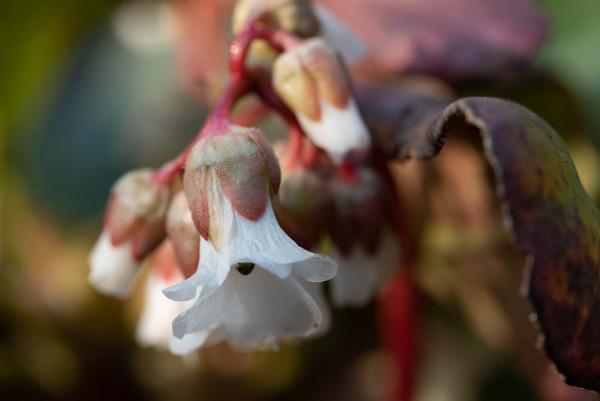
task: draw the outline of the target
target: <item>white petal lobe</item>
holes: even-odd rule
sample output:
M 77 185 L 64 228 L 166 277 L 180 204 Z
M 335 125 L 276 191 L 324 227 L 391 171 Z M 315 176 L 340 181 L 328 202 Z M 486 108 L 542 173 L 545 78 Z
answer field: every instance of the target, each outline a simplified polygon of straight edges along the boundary
M 321 120 L 315 121 L 301 114 L 296 115 L 302 127 L 313 142 L 322 149 L 326 150 L 335 161 L 340 161 L 343 156 L 348 152 L 352 150 L 365 149 L 370 145 L 370 136 L 367 128 L 362 119 L 355 102 L 354 99 L 350 99 L 346 108 L 342 109 L 333 106 L 321 98 L 320 104 L 321 110 Z
M 90 266 L 90 272 L 88 278 L 89 282 L 101 293 L 118 298 L 126 298 L 129 294 L 139 268 L 139 263 L 134 260 L 130 242 L 127 241 L 117 246 L 113 245 L 107 232 L 103 232 L 94 247 L 89 260 Z

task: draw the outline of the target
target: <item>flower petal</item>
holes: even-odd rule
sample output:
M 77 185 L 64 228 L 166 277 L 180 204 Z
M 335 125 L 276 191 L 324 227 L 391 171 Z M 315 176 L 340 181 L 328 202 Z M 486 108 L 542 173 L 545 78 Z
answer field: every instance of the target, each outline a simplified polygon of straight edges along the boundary
M 172 336 L 170 338 L 168 348 L 172 354 L 181 356 L 189 354 L 203 347 L 207 342 L 210 336 L 211 332 L 209 331 L 201 331 L 185 335 L 182 339 Z
M 400 264 L 400 253 L 392 231 L 388 230 L 383 235 L 376 253 L 371 255 L 359 247 L 355 247 L 350 255 L 346 256 L 338 252 L 334 245 L 331 249 L 333 257 L 338 261 L 339 265 L 338 273 L 332 281 L 332 296 L 334 303 L 338 306 L 363 306 L 373 299 L 388 281 L 393 271 Z
M 370 144 L 370 134 L 362 119 L 355 102 L 353 98 L 349 99 L 346 108 L 342 109 L 333 106 L 321 98 L 320 104 L 321 112 L 320 120 L 315 121 L 301 114 L 297 114 L 298 119 L 302 127 L 311 140 L 318 146 L 327 151 L 334 160 L 339 161 L 348 151 L 367 148 Z
M 123 242 L 117 246 L 113 245 L 107 232 L 103 231 L 94 248 L 89 259 L 90 267 L 90 272 L 88 278 L 89 282 L 101 293 L 118 298 L 126 298 L 129 294 L 138 271 L 139 263 L 134 259 L 130 240 Z
M 252 326 L 256 328 L 256 338 L 239 337 L 227 327 L 230 341 L 233 345 L 243 348 L 246 344 L 261 343 L 266 346 L 277 344 L 279 338 L 294 338 L 307 336 L 317 331 L 322 322 L 323 314 L 315 301 L 294 276 L 281 280 L 264 270 L 256 267 L 253 272 L 246 276 L 234 271 L 231 277 L 232 285 L 235 289 L 239 301 L 248 315 Z
M 147 276 L 144 300 L 144 306 L 140 316 L 136 332 L 136 339 L 141 345 L 148 346 L 154 346 L 165 348 L 168 346 L 172 334 L 171 323 L 184 309 L 185 305 L 181 302 L 175 302 L 165 297 L 161 290 L 167 286 L 170 282 L 175 281 L 182 276 L 177 272 L 178 277 L 173 277 L 172 280 L 166 281 L 161 278 L 160 272 L 154 270 Z
M 240 216 L 235 217 L 236 221 L 235 225 L 240 235 L 233 238 L 230 245 L 232 252 L 229 265 L 242 262 L 254 262 L 281 278 L 287 277 L 292 271 L 297 269 L 298 273 L 308 281 L 324 281 L 332 278 L 335 274 L 336 269 L 334 261 L 326 257 L 312 253 L 298 246 L 283 230 L 278 224 L 270 200 L 264 214 L 258 221 L 252 222 Z
M 207 298 L 199 299 L 192 308 L 178 317 L 173 324 L 174 334 L 180 338 L 190 333 L 205 330 L 224 330 L 231 345 L 238 349 L 244 350 L 276 346 L 281 339 L 309 336 L 319 330 L 323 320 L 323 313 L 313 298 L 294 276 L 282 280 L 258 266 L 250 274 L 244 275 L 232 269 L 223 285 Z

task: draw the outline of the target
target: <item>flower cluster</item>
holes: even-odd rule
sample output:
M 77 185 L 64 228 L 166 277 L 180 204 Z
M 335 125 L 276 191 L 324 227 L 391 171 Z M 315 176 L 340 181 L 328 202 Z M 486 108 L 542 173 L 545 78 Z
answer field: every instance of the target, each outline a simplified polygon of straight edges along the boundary
M 399 261 L 398 221 L 393 219 L 393 186 L 385 179 L 387 166 L 375 164 L 370 145 L 370 136 L 354 100 L 351 80 L 344 61 L 358 58 L 359 50 L 346 48 L 342 59 L 332 46 L 345 31 L 324 8 L 313 9 L 307 1 L 240 1 L 235 16 L 237 34 L 230 51 L 231 81 L 195 140 L 176 158 L 159 169 L 129 172 L 114 185 L 107 209 L 103 232 L 91 256 L 90 282 L 103 293 L 120 297 L 127 296 L 143 260 L 152 255 L 152 267 L 146 282 L 146 301 L 138 329 L 139 342 L 164 347 L 179 355 L 226 340 L 234 349 L 247 350 L 277 347 L 281 341 L 310 337 L 326 331 L 330 318 L 321 283 L 332 279 L 332 300 L 338 305 L 363 305 L 376 296 Z M 288 127 L 288 140 L 278 157 L 259 129 L 234 124 L 230 112 L 239 99 L 252 92 L 284 119 Z M 249 61 L 262 57 L 260 65 Z M 266 45 L 270 55 L 262 55 Z M 324 250 L 332 257 L 317 253 Z

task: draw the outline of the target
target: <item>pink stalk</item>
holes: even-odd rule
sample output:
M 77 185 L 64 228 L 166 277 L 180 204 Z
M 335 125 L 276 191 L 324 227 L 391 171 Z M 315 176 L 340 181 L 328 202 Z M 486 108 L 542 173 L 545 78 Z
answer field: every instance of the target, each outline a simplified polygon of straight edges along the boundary
M 249 82 L 245 77 L 237 76 L 229 83 L 214 107 L 210 115 L 196 137 L 185 149 L 185 150 L 174 159 L 168 162 L 155 172 L 153 178 L 156 183 L 160 185 L 169 185 L 174 178 L 184 170 L 186 161 L 189 153 L 192 148 L 199 140 L 216 135 L 227 134 L 228 128 L 232 123 L 231 118 L 231 110 L 238 99 L 247 94 L 250 88 Z

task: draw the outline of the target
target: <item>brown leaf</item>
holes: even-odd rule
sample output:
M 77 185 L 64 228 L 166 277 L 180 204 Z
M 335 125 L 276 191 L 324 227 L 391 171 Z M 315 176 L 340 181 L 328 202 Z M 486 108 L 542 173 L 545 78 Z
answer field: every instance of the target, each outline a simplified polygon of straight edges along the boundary
M 490 98 L 466 98 L 451 104 L 439 117 L 423 142 L 415 142 L 407 148 L 399 148 L 398 155 L 414 154 L 424 157 L 434 156 L 442 147 L 444 137 L 449 134 L 470 133 L 479 134 L 483 140 L 484 152 L 495 173 L 498 195 L 502 202 L 507 224 L 511 229 L 519 246 L 528 257 L 530 270 L 528 292 L 545 337 L 544 345 L 547 353 L 569 384 L 595 390 L 600 390 L 600 303 L 596 301 L 600 281 L 600 213 L 582 187 L 572 160 L 562 139 L 548 124 L 527 109 L 507 101 Z

